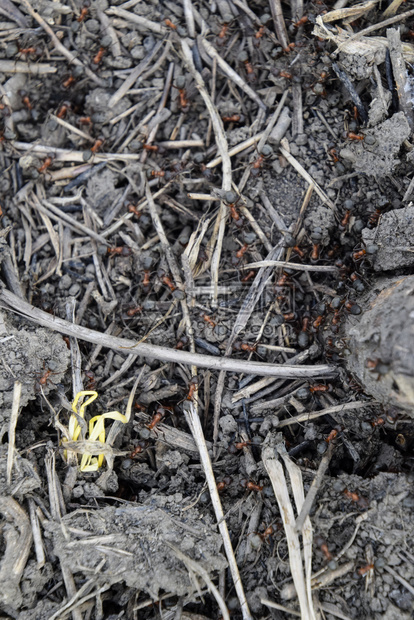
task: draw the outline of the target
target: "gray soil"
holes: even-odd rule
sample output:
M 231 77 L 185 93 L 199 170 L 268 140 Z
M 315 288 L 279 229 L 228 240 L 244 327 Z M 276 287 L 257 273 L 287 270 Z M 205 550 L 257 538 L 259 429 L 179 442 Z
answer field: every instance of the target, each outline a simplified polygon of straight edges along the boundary
M 316 19 L 335 4 L 304 3 L 306 22 L 299 24 L 288 3 L 280 5 L 292 50 L 281 47 L 270 10 L 279 3 L 207 2 L 29 2 L 0 1 L 0 190 L 1 198 L 0 269 L 0 618 L 36 619 L 213 619 L 223 616 L 217 602 L 217 589 L 235 620 L 242 616 L 197 448 L 183 414 L 192 375 L 189 366 L 119 352 L 53 331 L 54 316 L 109 335 L 190 352 L 191 330 L 196 353 L 277 364 L 329 364 L 335 372 L 318 380 L 271 378 L 228 372 L 222 388 L 217 371 L 198 369 L 199 413 L 242 583 L 253 618 L 290 618 L 289 612 L 266 606 L 268 599 L 297 614 L 299 609 L 289 562 L 289 548 L 279 508 L 262 459 L 262 444 L 279 432 L 290 456 L 301 469 L 306 496 L 332 440 L 334 448 L 310 513 L 313 535 L 314 606 L 327 618 L 408 620 L 414 613 L 413 427 L 414 387 L 414 227 L 412 31 L 404 18 L 397 22 L 405 56 L 390 39 L 391 57 L 379 40 L 374 47 L 336 50 L 332 35 L 348 32 L 341 20 L 327 23 L 329 33 L 312 34 Z M 78 420 L 84 438 L 90 417 L 112 411 L 126 412 L 131 388 L 140 376 L 128 424 L 116 423 L 102 469 L 80 471 L 80 454 L 64 451 L 74 397 L 81 390 L 97 390 L 99 397 Z M 195 68 L 201 75 L 223 125 L 229 149 L 267 129 L 283 95 L 287 96 L 266 144 L 273 149 L 259 151 L 258 141 L 231 157 L 233 186 L 242 195 L 233 202 L 222 195 L 222 165 L 207 167 L 219 154 L 208 109 L 182 53 L 182 41 L 189 43 Z M 270 258 L 289 261 L 289 267 L 268 267 L 266 283 L 235 342 L 229 343 L 236 320 L 257 287 L 259 270 L 248 265 Z M 5 288 L 47 314 L 49 328 L 23 318 L 18 300 L 11 308 L 1 296 Z M 203 47 L 201 33 L 208 27 L 207 41 L 254 92 L 255 98 L 226 76 Z M 218 281 L 218 300 L 212 299 L 211 242 L 225 217 Z M 383 9 L 376 6 L 351 23 L 355 33 L 383 20 Z M 73 57 L 65 58 L 27 8 L 30 4 Z M 191 268 L 185 250 L 202 229 L 202 241 Z M 182 6 L 193 6 L 196 40 Z M 138 67 L 136 78 L 116 102 L 114 96 Z M 145 199 L 149 187 L 158 218 Z M 165 231 L 170 250 L 160 241 L 159 226 Z M 21 394 L 16 407 L 16 382 L 21 382 Z M 386 40 L 386 28 L 372 33 Z M 187 324 L 181 300 L 188 302 Z M 168 143 L 187 139 L 182 148 Z M 20 61 L 33 67 L 19 72 Z M 113 422 L 106 418 L 106 439 Z

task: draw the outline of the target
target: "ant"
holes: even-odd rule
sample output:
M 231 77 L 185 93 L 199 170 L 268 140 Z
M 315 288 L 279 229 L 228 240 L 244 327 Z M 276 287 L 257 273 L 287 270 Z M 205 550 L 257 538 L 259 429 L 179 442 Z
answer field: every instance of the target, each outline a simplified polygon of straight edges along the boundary
M 116 255 L 121 256 L 128 256 L 130 255 L 132 251 L 130 247 L 126 246 L 120 246 L 118 247 L 110 248 L 109 247 L 107 251 L 109 255 L 114 256 Z
M 142 214 L 142 212 L 138 210 L 136 206 L 132 204 L 129 204 L 127 208 L 128 210 L 128 212 L 133 213 L 136 217 L 140 218 Z
M 89 12 L 90 2 L 89 0 L 84 0 L 84 5 L 82 9 L 81 10 L 80 14 L 77 19 L 78 22 L 80 22 L 84 21 Z
M 94 144 L 90 149 L 91 152 L 95 154 L 100 148 L 103 145 L 104 141 L 103 139 L 97 139 Z
M 69 77 L 65 79 L 62 83 L 62 87 L 65 89 L 68 89 L 74 84 L 76 80 L 73 76 L 74 75 L 69 75 Z
M 64 119 L 66 117 L 67 113 L 70 109 L 70 103 L 68 102 L 66 102 L 62 104 L 56 114 L 56 117 L 60 119 Z
M 254 352 L 256 352 L 257 348 L 257 344 L 253 345 L 246 343 L 238 341 L 235 341 L 233 345 L 233 349 L 237 351 Z
M 105 48 L 101 46 L 98 51 L 97 53 L 92 60 L 92 63 L 97 65 L 101 63 L 103 57 L 106 51 L 106 49 Z
M 54 374 L 51 369 L 47 369 L 39 380 L 39 384 L 44 387 L 47 383 L 50 377 L 50 375 Z
M 87 380 L 87 383 L 85 387 L 86 390 L 95 390 L 96 385 L 96 381 L 94 373 L 91 371 L 85 371 L 84 374 Z
M 210 316 L 206 314 L 203 314 L 202 317 L 205 322 L 213 329 L 216 327 L 216 324 Z
M 255 71 L 253 67 L 248 58 L 247 52 L 243 51 L 239 54 L 239 60 L 244 64 L 247 76 L 247 80 L 252 84 L 252 83 L 256 82 L 256 76 Z
M 178 350 L 182 350 L 183 348 L 189 344 L 189 339 L 186 335 L 182 335 L 180 339 L 178 341 L 175 348 Z
M 248 282 L 250 280 L 254 277 L 256 273 L 254 270 L 250 270 L 245 276 L 241 278 L 241 282 L 244 283 Z
M 226 22 L 228 23 L 223 23 L 220 31 L 216 38 L 216 42 L 219 47 L 221 47 L 224 45 L 226 37 L 227 37 L 229 27 L 231 22 Z
M 199 379 L 196 376 L 192 377 L 189 384 L 189 388 L 186 400 L 190 401 L 193 400 L 195 394 L 198 390 L 199 385 L 198 380 Z
M 257 31 L 256 30 L 255 37 L 256 40 L 255 45 L 258 47 L 260 44 L 260 40 L 264 35 L 266 30 L 266 26 L 265 25 L 261 25 Z
M 46 157 L 42 165 L 41 166 L 38 170 L 39 173 L 41 174 L 45 172 L 51 165 L 53 162 L 53 157 L 51 156 L 47 156 L 49 157 Z
M 154 429 L 163 419 L 166 416 L 167 412 L 163 407 L 158 407 L 150 422 L 146 427 L 150 431 Z
M 253 482 L 243 479 L 240 481 L 240 485 L 250 491 L 260 492 L 263 491 L 264 487 Z
M 170 19 L 166 18 L 168 19 L 164 19 L 164 21 L 165 25 L 173 30 L 177 30 L 177 27 Z
M 334 163 L 340 162 L 339 161 L 339 156 L 338 158 L 337 152 L 335 148 L 330 148 L 328 152 L 332 159 Z
M 293 24 L 295 28 L 300 28 L 300 27 L 305 25 L 308 21 L 309 20 L 308 16 L 303 16 L 303 17 Z
M 144 270 L 144 277 L 142 283 L 142 287 L 144 292 L 148 292 L 150 284 L 150 277 L 151 273 L 150 270 Z
M 79 123 L 79 124 L 84 125 L 92 125 L 92 122 L 90 116 L 85 116 L 87 117 L 81 117 L 78 119 Z
M 292 80 L 293 76 L 291 73 L 284 70 L 282 70 L 279 72 L 279 76 L 288 80 Z
M 368 508 L 369 504 L 368 500 L 358 495 L 357 493 L 349 491 L 348 489 L 344 489 L 343 493 L 346 498 L 357 504 L 362 508 Z
M 245 119 L 244 115 L 238 114 L 234 113 L 236 114 L 234 114 L 230 116 L 222 116 L 222 121 L 226 123 L 242 123 Z
M 253 162 L 250 173 L 253 177 L 257 177 L 259 174 L 265 160 L 269 158 L 273 153 L 273 149 L 268 145 L 264 145 L 258 157 L 255 162 Z
M 178 76 L 175 81 L 174 87 L 178 90 L 179 94 L 180 107 L 183 113 L 189 112 L 190 105 L 187 96 L 185 88 L 186 81 L 184 76 Z
M 137 314 L 141 313 L 142 311 L 142 306 L 138 305 L 139 306 L 133 307 L 128 309 L 126 313 L 128 317 L 133 317 Z
M 332 391 L 332 387 L 331 385 L 319 384 L 318 385 L 310 386 L 309 385 L 309 390 L 311 393 L 312 394 L 324 392 L 328 392 Z
M 28 94 L 27 91 L 23 90 L 20 90 L 19 93 L 21 97 L 22 101 L 22 102 L 26 108 L 30 111 L 34 108 L 33 107 Z
M 384 425 L 386 421 L 383 417 L 379 417 L 372 421 L 371 420 L 371 424 L 373 428 L 375 428 Z
M 348 132 L 347 137 L 348 139 L 356 141 L 363 141 L 365 136 L 357 134 L 353 132 Z
M 240 226 L 243 222 L 240 214 L 236 207 L 236 205 L 240 199 L 234 191 L 227 191 L 224 197 L 224 201 L 227 205 L 229 209 L 231 217 L 237 226 Z
M 345 212 L 343 219 L 341 221 L 341 225 L 344 229 L 348 224 L 352 213 L 352 209 L 347 209 Z
M 305 252 L 298 246 L 296 245 L 292 247 L 292 249 L 295 253 L 299 255 L 299 257 L 303 259 L 305 255 Z
M 149 442 L 145 440 L 140 440 L 137 445 L 132 451 L 129 455 L 129 458 L 133 459 L 134 458 L 139 454 L 143 452 L 148 448 Z
M 330 443 L 332 441 L 337 437 L 339 432 L 337 429 L 333 429 L 329 434 L 327 438 L 325 440 L 326 443 Z
M 364 566 L 359 568 L 357 571 L 358 575 L 363 576 L 374 569 L 374 563 L 369 563 Z
M 259 533 L 259 535 L 263 542 L 268 542 L 268 539 L 273 535 L 275 530 L 274 529 L 273 525 L 269 525 L 264 531 L 263 533 Z
M 216 485 L 218 492 L 220 492 L 224 490 L 225 488 L 229 486 L 232 481 L 232 478 L 228 476 L 227 475 L 224 479 L 216 484 Z
M 312 245 L 312 249 L 310 257 L 312 261 L 317 261 L 319 258 L 320 248 L 320 244 L 318 243 L 313 243 Z
M 41 55 L 41 53 L 36 47 L 32 46 L 31 47 L 23 48 L 17 48 L 19 49 L 19 53 L 20 55 L 29 56 L 37 56 Z
M 382 213 L 382 209 L 380 208 L 376 208 L 374 212 L 370 215 L 367 225 L 367 227 L 371 229 L 377 226 L 380 217 Z
M 175 291 L 177 287 L 174 284 L 169 276 L 162 270 L 160 270 L 158 274 L 161 282 L 170 289 L 171 293 Z
M 148 144 L 144 143 L 142 146 L 143 149 L 152 152 L 157 153 L 161 155 L 165 153 L 166 151 L 167 150 L 163 147 L 158 145 Z

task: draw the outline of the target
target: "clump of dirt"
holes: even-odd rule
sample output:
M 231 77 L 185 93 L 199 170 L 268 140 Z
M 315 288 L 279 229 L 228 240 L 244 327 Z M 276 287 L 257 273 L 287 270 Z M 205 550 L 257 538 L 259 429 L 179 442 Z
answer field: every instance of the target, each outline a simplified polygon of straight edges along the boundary
M 340 150 L 340 156 L 352 164 L 352 166 L 356 171 L 380 178 L 391 174 L 400 162 L 398 155 L 402 144 L 411 135 L 411 130 L 408 122 L 403 112 L 399 112 L 388 119 L 379 124 L 374 128 L 364 131 L 363 135 L 353 143 Z
M 57 384 L 61 382 L 68 367 L 70 353 L 66 343 L 61 336 L 49 330 L 35 327 L 33 325 L 15 318 L 11 314 L 0 313 L 0 354 L 1 358 L 0 383 L 0 405 L 5 420 L 10 414 L 10 409 L 13 398 L 13 390 L 16 379 L 22 383 L 22 390 L 20 403 L 23 407 L 31 400 L 36 399 L 41 387 L 46 395 L 56 388 Z
M 85 576 L 96 571 L 97 587 L 122 582 L 130 588 L 143 591 L 155 600 L 163 593 L 168 595 L 192 598 L 196 590 L 194 582 L 190 577 L 188 568 L 178 558 L 175 548 L 202 567 L 212 578 L 228 564 L 220 552 L 222 540 L 208 519 L 202 519 L 198 511 L 193 508 L 184 512 L 180 511 L 177 495 L 167 496 L 152 495 L 150 502 L 145 505 L 110 507 L 103 508 L 98 511 L 77 510 L 64 517 L 61 524 L 50 522 L 46 527 L 47 535 L 52 538 L 54 552 L 63 566 L 67 566 L 75 574 L 81 573 Z M 69 534 L 64 533 L 62 525 Z
M 374 289 L 367 295 L 366 302 L 368 307 L 360 320 L 348 319 L 347 335 L 350 339 L 348 346 L 352 353 L 347 359 L 347 366 L 359 379 L 367 391 L 382 403 L 404 408 L 408 415 L 413 416 L 414 392 L 414 371 L 412 351 L 414 346 L 414 276 L 402 278 L 378 280 Z
M 412 240 L 414 236 L 414 206 L 409 206 L 388 212 L 382 212 L 382 207 L 378 205 L 380 219 L 377 228 L 367 228 L 362 231 L 362 238 L 367 246 L 373 244 L 377 245 L 378 249 L 372 260 L 374 270 L 378 272 L 383 272 L 392 271 L 406 267 L 411 267 L 414 263 L 414 255 L 412 245 Z

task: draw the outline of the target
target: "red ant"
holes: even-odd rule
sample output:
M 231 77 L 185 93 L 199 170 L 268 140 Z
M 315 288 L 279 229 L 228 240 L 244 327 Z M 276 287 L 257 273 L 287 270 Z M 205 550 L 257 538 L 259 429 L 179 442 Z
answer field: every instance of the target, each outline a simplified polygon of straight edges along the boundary
M 41 166 L 38 170 L 39 173 L 41 174 L 45 172 L 51 165 L 53 162 L 53 157 L 51 156 L 47 156 L 49 157 L 46 157 L 42 165 Z
M 161 282 L 169 288 L 171 292 L 174 292 L 175 291 L 177 287 L 174 284 L 169 276 L 165 275 L 164 275 L 160 277 Z
M 256 352 L 257 348 L 257 344 L 253 345 L 246 343 L 238 341 L 235 341 L 233 345 L 234 350 L 239 351 L 252 352 Z
M 144 270 L 144 277 L 142 282 L 142 286 L 145 293 L 149 288 L 150 282 L 150 274 L 151 274 L 150 270 Z
M 80 124 L 83 125 L 92 125 L 92 122 L 90 116 L 86 116 L 88 117 L 81 117 L 78 119 Z
M 164 19 L 164 21 L 165 25 L 173 30 L 177 30 L 177 27 L 170 19 L 166 18 L 168 19 Z
M 47 369 L 39 380 L 39 384 L 42 386 L 46 385 L 50 377 L 50 375 L 54 374 L 51 369 Z
M 229 209 L 231 217 L 238 226 L 242 223 L 242 219 L 240 214 L 236 207 L 236 205 L 240 199 L 235 192 L 231 191 L 227 191 L 224 198 L 224 201 L 227 205 Z
M 330 385 L 318 384 L 320 385 L 309 386 L 309 390 L 311 393 L 312 394 L 324 392 L 329 392 L 332 390 L 332 386 Z
M 166 415 L 166 410 L 162 407 L 158 407 L 156 412 L 153 416 L 150 422 L 146 427 L 150 431 L 154 429 L 162 420 Z
M 62 82 L 62 87 L 65 89 L 69 89 L 73 84 L 76 80 L 75 79 L 71 74 L 69 77 Z
M 186 346 L 189 344 L 189 339 L 186 335 L 182 335 L 180 339 L 177 343 L 175 348 L 179 350 L 181 350 Z
M 185 86 L 186 81 L 184 76 L 178 76 L 175 81 L 175 88 L 177 88 L 179 93 L 179 98 L 181 110 L 184 112 L 188 112 L 190 106 L 187 97 Z
M 349 140 L 362 141 L 364 140 L 364 136 L 357 134 L 353 132 L 348 132 L 347 136 Z
M 343 218 L 341 221 L 341 226 L 345 228 L 348 224 L 351 216 L 352 211 L 353 210 L 350 209 L 346 210 Z
M 240 123 L 244 121 L 244 116 L 239 114 L 234 114 L 231 116 L 222 116 L 222 121 L 228 123 Z
M 363 576 L 374 569 L 374 563 L 370 563 L 366 565 L 362 567 L 360 567 L 357 571 L 357 573 L 361 576 Z
M 368 500 L 358 495 L 357 493 L 349 491 L 350 490 L 346 489 L 343 492 L 344 496 L 348 499 L 356 503 L 362 508 L 368 508 L 369 504 Z
M 198 380 L 199 379 L 196 376 L 192 377 L 190 382 L 189 385 L 189 389 L 188 394 L 186 400 L 190 401 L 193 400 L 195 394 L 198 390 L 199 385 Z
M 85 387 L 86 390 L 95 390 L 96 385 L 96 381 L 94 373 L 91 371 L 85 371 L 84 374 L 87 379 L 87 383 Z
M 334 163 L 335 163 L 339 162 L 339 158 L 337 154 L 337 152 L 335 148 L 331 148 L 328 152 L 329 154 L 332 158 Z
M 292 250 L 296 253 L 303 259 L 305 255 L 304 251 L 299 247 L 297 245 L 292 247 Z
M 96 153 L 100 148 L 103 145 L 104 141 L 103 139 L 97 139 L 94 144 L 91 148 L 90 150 L 92 153 Z
M 263 542 L 266 542 L 274 533 L 274 529 L 273 525 L 269 525 L 265 530 L 264 532 L 260 534 L 259 532 L 259 535 Z
M 116 255 L 121 256 L 128 256 L 130 255 L 132 251 L 130 247 L 126 246 L 118 246 L 120 247 L 108 248 L 107 252 L 112 256 Z
M 369 228 L 374 228 L 378 223 L 380 217 L 382 213 L 382 209 L 378 208 L 370 215 L 367 226 Z
M 251 83 L 254 83 L 256 80 L 256 75 L 253 67 L 248 58 L 247 52 L 243 51 L 239 54 L 239 60 L 244 64 L 247 76 L 247 80 Z
M 334 440 L 337 436 L 339 431 L 335 429 L 333 429 L 329 434 L 327 438 L 325 440 L 326 443 L 329 443 Z
M 216 327 L 216 324 L 211 317 L 206 314 L 203 314 L 202 317 L 205 322 L 213 329 Z
M 263 491 L 264 487 L 253 482 L 244 479 L 240 481 L 240 485 L 250 491 L 260 492 Z
M 273 152 L 272 148 L 268 145 L 264 145 L 259 156 L 253 164 L 252 163 L 250 174 L 255 177 L 258 176 L 265 160 L 271 156 Z
M 256 43 L 257 45 L 260 43 L 259 40 L 260 39 L 264 36 L 266 30 L 266 26 L 262 25 L 261 25 L 255 34 Z
M 138 210 L 136 206 L 132 204 L 129 204 L 127 208 L 128 210 L 128 212 L 132 213 L 137 216 L 136 217 L 140 218 L 142 214 L 142 212 Z
M 291 80 L 292 80 L 293 76 L 291 73 L 284 70 L 282 70 L 279 72 L 279 76 L 286 79 Z
M 149 443 L 145 440 L 142 440 L 138 442 L 138 444 L 132 451 L 129 455 L 129 458 L 133 459 L 134 458 L 139 454 L 140 454 L 145 451 L 148 447 Z
M 32 46 L 32 47 L 23 48 L 19 48 L 19 53 L 22 55 L 28 56 L 29 55 L 37 55 L 38 53 L 38 51 L 36 47 Z
M 241 282 L 245 283 L 252 279 L 255 275 L 257 273 L 253 270 L 250 270 L 245 276 L 241 278 Z
M 106 51 L 107 50 L 103 47 L 100 47 L 99 50 L 92 60 L 93 64 L 100 64 L 104 55 Z
M 29 111 L 30 111 L 34 108 L 33 107 L 28 94 L 25 90 L 20 90 L 19 93 L 22 99 L 22 102 Z
M 312 325 L 315 330 L 319 329 L 325 318 L 323 315 L 319 315 L 314 321 Z
M 298 28 L 304 25 L 308 22 L 309 19 L 308 16 L 303 16 L 303 17 L 293 24 L 295 28 Z
M 60 107 L 56 114 L 57 118 L 61 119 L 65 118 L 67 113 L 70 108 L 70 104 L 68 103 L 63 103 Z
M 232 481 L 231 477 L 227 476 L 221 481 L 216 484 L 216 485 L 218 492 L 220 492 L 224 490 L 225 488 L 229 486 Z
M 310 256 L 311 260 L 316 261 L 319 259 L 320 245 L 319 243 L 314 243 L 312 245 L 312 249 L 311 254 Z
M 137 314 L 141 313 L 142 311 L 142 306 L 139 306 L 138 304 L 138 306 L 128 309 L 126 313 L 128 317 L 133 317 Z
M 216 41 L 218 46 L 223 46 L 230 26 L 230 23 L 224 23 L 217 37 Z

